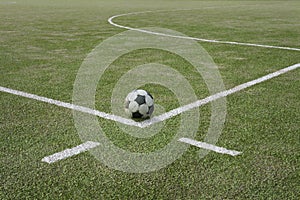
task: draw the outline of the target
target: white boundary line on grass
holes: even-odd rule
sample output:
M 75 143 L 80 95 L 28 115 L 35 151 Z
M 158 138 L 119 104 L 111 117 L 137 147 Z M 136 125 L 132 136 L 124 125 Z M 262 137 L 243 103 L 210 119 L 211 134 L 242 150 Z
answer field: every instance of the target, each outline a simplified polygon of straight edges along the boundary
M 260 78 L 253 80 L 237 86 L 233 88 L 210 96 L 206 98 L 184 106 L 170 111 L 161 115 L 141 123 L 135 122 L 135 126 L 143 128 L 151 125 L 158 122 L 163 121 L 184 112 L 224 97 L 265 81 L 273 78 L 288 72 L 296 69 L 300 67 L 300 63 L 293 65 L 269 74 Z M 32 99 L 63 107 L 94 115 L 129 125 L 132 125 L 130 120 L 113 115 L 102 112 L 88 108 L 67 103 L 27 93 L 3 87 L 0 86 L 0 91 Z M 78 154 L 87 150 L 95 147 L 100 144 L 96 142 L 87 142 L 78 146 L 46 157 L 41 160 L 48 163 L 55 162 L 62 159 Z M 220 153 L 220 151 L 232 155 L 232 153 L 237 151 L 228 150 L 224 148 L 200 142 L 186 138 L 186 139 L 181 138 L 179 141 L 183 142 L 202 148 L 215 151 Z M 121 120 L 126 119 L 125 123 Z
M 245 89 L 252 86 L 257 84 L 268 80 L 288 72 L 296 69 L 300 67 L 300 63 L 293 65 L 277 71 L 269 74 L 262 77 L 245 83 L 232 88 L 215 94 L 194 102 L 181 107 L 177 108 L 165 113 L 158 116 L 156 116 L 148 120 L 141 122 L 141 127 L 143 128 L 151 125 L 155 123 L 160 122 L 178 115 L 182 113 L 197 107 L 204 105 L 221 98 L 225 97 L 229 95 Z
M 124 16 L 141 14 L 157 12 L 164 12 L 181 11 L 181 10 L 176 9 L 178 10 L 167 10 L 151 11 L 135 12 L 116 15 L 115 15 L 109 18 L 108 21 L 113 26 L 129 30 L 137 31 L 140 32 L 150 34 L 163 36 L 176 38 L 193 40 L 198 41 L 214 43 L 226 44 L 235 45 L 247 46 L 258 47 L 267 48 L 278 49 L 296 51 L 300 51 L 300 49 L 298 48 L 286 47 L 267 45 L 259 44 L 247 43 L 231 41 L 212 40 L 194 37 L 183 36 L 179 36 L 162 33 L 150 31 L 142 29 L 125 26 L 113 22 L 113 19 Z M 182 9 L 182 12 L 184 10 L 196 10 L 194 9 Z
M 100 143 L 96 142 L 88 141 L 84 143 L 75 147 L 47 156 L 42 159 L 42 162 L 45 162 L 49 164 L 65 159 L 72 156 L 77 155 L 88 150 L 96 147 L 100 145 Z M 188 138 L 181 138 L 177 141 L 182 142 L 194 146 L 219 153 L 222 154 L 228 154 L 226 155 L 236 156 L 242 154 L 242 152 L 237 151 L 233 150 L 229 150 L 225 148 L 216 146 L 214 145 L 203 142 L 201 142 Z
M 50 164 L 55 162 L 66 158 L 69 157 L 79 154 L 88 150 L 94 148 L 99 145 L 101 144 L 97 142 L 88 141 L 82 144 L 77 146 L 70 149 L 67 149 L 65 150 L 54 154 L 43 158 L 42 161 Z
M 213 151 L 218 153 L 231 155 L 232 156 L 236 156 L 242 154 L 242 152 L 231 150 L 225 149 L 227 148 L 220 147 L 210 144 L 204 142 L 200 142 L 189 138 L 181 138 L 177 141 L 185 143 L 201 148 Z
M 76 105 L 40 96 L 0 86 L 0 91 L 44 102 L 62 107 L 98 116 L 107 119 L 119 122 L 128 125 L 144 128 L 158 122 L 160 122 L 175 116 L 192 109 L 224 97 L 275 77 L 300 67 L 300 63 L 288 67 L 249 82 L 240 85 L 233 88 L 210 96 L 206 98 L 170 111 L 146 121 L 140 123 L 118 116 L 102 112 L 81 106 Z M 274 46 L 257 44 L 224 41 L 212 40 L 190 37 L 177 36 L 149 31 L 146 30 L 128 27 L 116 24 L 112 20 L 117 17 L 129 15 L 138 14 L 149 12 L 156 12 L 154 11 L 147 11 L 145 12 L 139 12 L 116 15 L 108 19 L 109 23 L 117 27 L 133 30 L 150 34 L 158 35 L 177 38 L 195 40 L 199 41 L 217 43 L 238 45 L 259 47 L 279 49 L 298 51 L 300 51 L 300 49 L 295 48 Z M 101 144 L 97 142 L 88 141 L 75 147 L 54 154 L 43 158 L 42 162 L 52 163 L 81 153 L 96 147 Z M 198 147 L 224 154 L 235 156 L 241 154 L 241 152 L 227 149 L 188 138 L 181 138 L 177 141 L 182 142 Z
M 127 125 L 140 127 L 140 123 L 136 122 L 133 120 L 110 114 L 96 110 L 89 108 L 60 101 L 32 94 L 21 91 L 8 88 L 0 86 L 0 91 L 20 96 L 39 101 L 44 102 L 61 107 L 62 107 L 74 110 L 93 115 L 106 119 L 122 123 Z
M 5 5 L 16 4 L 18 2 L 0 2 L 0 5 Z
M 0 91 L 32 99 L 66 108 L 97 116 L 106 119 L 122 123 L 126 125 L 134 126 L 142 128 L 145 128 L 151 125 L 168 119 L 178 115 L 182 113 L 209 103 L 216 100 L 245 89 L 252 86 L 257 84 L 268 80 L 281 75 L 288 72 L 296 69 L 300 67 L 300 63 L 293 65 L 269 74 L 262 77 L 245 83 L 232 88 L 212 95 L 205 98 L 172 110 L 158 116 L 156 116 L 148 120 L 141 122 L 136 122 L 133 120 L 114 115 L 103 112 L 89 108 L 60 101 L 40 96 L 0 86 Z
M 210 96 L 206 98 L 176 109 L 172 110 L 161 115 L 141 123 L 143 124 L 140 127 L 146 127 L 158 122 L 163 121 L 184 112 L 189 110 L 206 104 L 210 102 L 237 92 L 257 84 L 278 76 L 300 67 L 300 63 L 288 67 L 254 80 L 237 86 L 233 88 Z M 182 142 L 201 148 L 213 151 L 218 153 L 232 155 L 230 156 L 235 156 L 241 154 L 242 152 L 235 151 L 233 150 L 229 150 L 225 148 L 202 142 L 197 141 L 189 138 L 181 138 L 177 141 Z M 49 156 L 42 159 L 42 161 L 50 163 L 78 154 L 78 148 L 82 149 L 81 145 Z M 99 145 L 99 143 L 93 143 L 88 145 L 89 149 L 93 148 Z M 87 150 L 83 150 L 82 152 Z M 1 86 L 0 89 L 1 91 Z M 82 143 L 85 144 L 87 143 Z

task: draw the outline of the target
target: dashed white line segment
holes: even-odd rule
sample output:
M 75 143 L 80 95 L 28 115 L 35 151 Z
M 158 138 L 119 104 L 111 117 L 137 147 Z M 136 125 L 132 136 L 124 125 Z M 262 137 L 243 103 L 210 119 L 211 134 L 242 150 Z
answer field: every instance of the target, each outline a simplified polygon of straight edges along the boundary
M 82 144 L 77 146 L 70 149 L 67 149 L 65 150 L 54 154 L 43 158 L 42 161 L 50 164 L 69 157 L 79 154 L 88 150 L 94 148 L 99 145 L 101 144 L 97 142 L 88 141 Z
M 45 162 L 49 164 L 65 159 L 89 150 L 90 149 L 94 148 L 100 145 L 100 143 L 96 142 L 88 141 L 84 143 L 75 147 L 59 152 L 49 156 L 44 157 L 41 162 Z M 208 150 L 216 152 L 222 154 L 227 154 L 232 156 L 236 156 L 242 153 L 242 152 L 231 150 L 225 149 L 227 148 L 220 147 L 210 144 L 204 142 L 200 142 L 189 138 L 181 138 L 177 141 L 182 142 L 194 146 Z
M 236 156 L 242 154 L 242 152 L 231 150 L 225 149 L 227 148 L 220 147 L 210 144 L 203 142 L 198 141 L 188 138 L 181 138 L 177 141 L 185 143 L 201 148 L 213 151 L 218 153 L 231 155 L 232 156 Z

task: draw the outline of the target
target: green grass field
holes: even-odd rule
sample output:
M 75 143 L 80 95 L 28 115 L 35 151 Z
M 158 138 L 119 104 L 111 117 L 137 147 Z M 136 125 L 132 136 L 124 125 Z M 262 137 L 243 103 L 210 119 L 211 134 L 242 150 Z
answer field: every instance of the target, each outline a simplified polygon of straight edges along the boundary
M 300 199 L 300 70 L 296 69 L 280 76 L 228 96 L 227 101 L 227 114 L 222 133 L 215 145 L 243 152 L 241 155 L 235 157 L 211 152 L 203 158 L 198 157 L 199 148 L 191 146 L 179 159 L 162 169 L 147 173 L 128 173 L 110 168 L 95 158 L 89 151 L 49 164 L 41 161 L 44 157 L 76 146 L 82 143 L 74 124 L 73 110 L 6 93 L 0 91 L 0 144 L 1 148 L 0 177 L 0 199 Z M 10 88 L 65 102 L 72 103 L 74 81 L 81 64 L 89 53 L 103 41 L 125 30 L 111 25 L 107 21 L 109 17 L 120 14 L 143 11 L 157 11 L 152 13 L 143 13 L 115 18 L 114 23 L 137 28 L 142 27 L 158 27 L 171 29 L 183 33 L 188 36 L 214 40 L 231 41 L 296 48 L 300 49 L 300 1 L 162 1 L 154 0 L 148 1 L 130 0 L 126 1 L 92 0 L 86 1 L 72 0 L 17 0 L 13 2 L 0 0 L 0 87 Z M 203 42 L 198 42 L 210 55 L 218 67 L 226 89 L 239 85 L 300 62 L 300 51 L 287 50 Z M 111 114 L 111 96 L 115 84 L 124 73 L 138 65 L 156 62 L 170 66 L 178 71 L 190 82 L 199 100 L 210 95 L 203 80 L 186 61 L 171 53 L 155 49 L 141 49 L 122 56 L 107 69 L 97 87 L 95 109 Z M 180 116 L 168 119 L 160 132 L 151 138 L 136 138 L 122 132 L 113 121 L 98 118 L 108 137 L 115 145 L 132 152 L 152 152 L 163 147 L 170 142 L 179 126 Z M 174 94 L 169 89 L 159 85 L 148 84 L 143 87 L 154 95 L 156 103 L 164 107 L 165 111 L 177 108 L 179 104 Z M 210 123 L 211 108 L 209 103 L 199 108 L 200 117 L 196 140 L 203 141 Z

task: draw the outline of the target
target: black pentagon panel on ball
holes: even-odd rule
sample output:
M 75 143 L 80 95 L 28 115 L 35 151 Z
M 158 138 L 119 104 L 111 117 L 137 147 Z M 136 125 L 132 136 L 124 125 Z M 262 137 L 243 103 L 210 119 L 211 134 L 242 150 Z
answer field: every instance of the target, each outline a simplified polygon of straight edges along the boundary
M 140 105 L 145 104 L 146 100 L 145 102 L 145 96 L 141 95 L 137 95 L 137 98 L 134 100 Z
M 142 118 L 144 116 L 141 114 L 137 111 L 137 112 L 132 113 L 132 118 Z

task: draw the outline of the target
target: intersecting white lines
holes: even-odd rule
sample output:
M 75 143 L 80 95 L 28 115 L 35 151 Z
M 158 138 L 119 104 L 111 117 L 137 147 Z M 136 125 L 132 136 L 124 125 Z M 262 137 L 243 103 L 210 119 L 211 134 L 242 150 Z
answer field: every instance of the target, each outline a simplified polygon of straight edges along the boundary
M 143 128 L 147 127 L 151 125 L 168 119 L 178 115 L 182 113 L 209 103 L 216 100 L 245 89 L 257 84 L 268 80 L 296 69 L 300 67 L 300 63 L 293 65 L 269 74 L 260 78 L 250 81 L 227 90 L 214 94 L 205 98 L 183 106 L 177 108 L 145 121 L 141 122 L 137 122 L 133 120 L 125 118 L 115 115 L 103 112 L 89 108 L 60 101 L 20 91 L 0 86 L 0 91 L 40 101 L 66 108 L 97 116 L 106 119 L 122 123 L 128 125 Z

